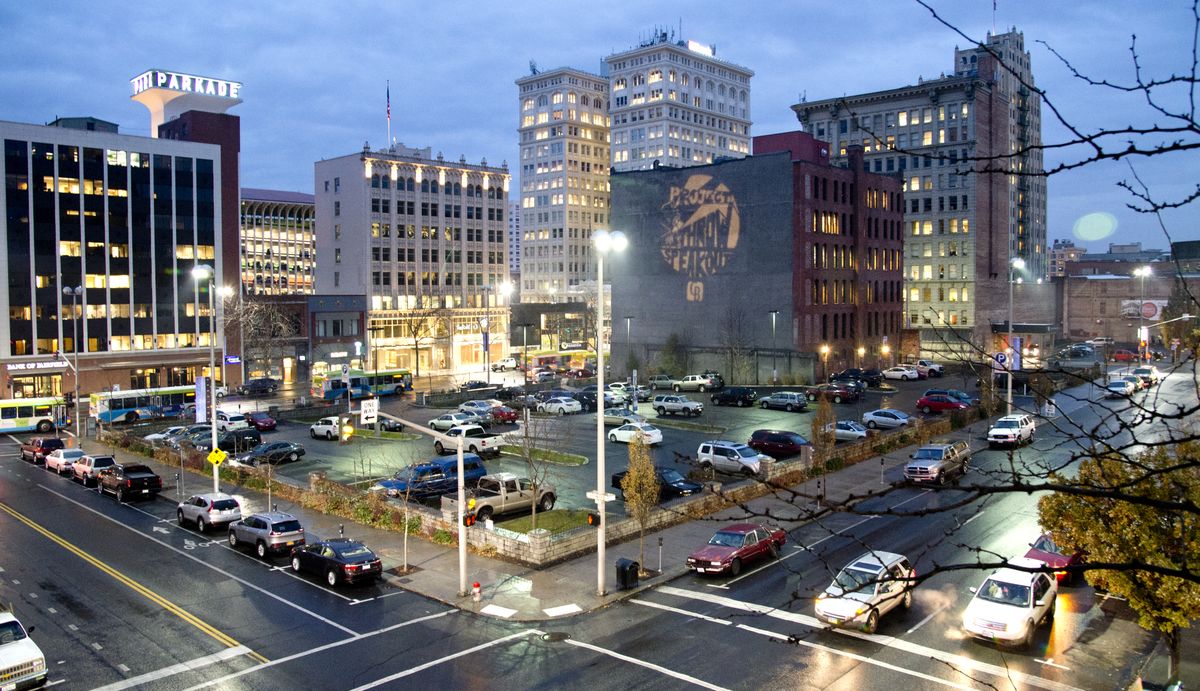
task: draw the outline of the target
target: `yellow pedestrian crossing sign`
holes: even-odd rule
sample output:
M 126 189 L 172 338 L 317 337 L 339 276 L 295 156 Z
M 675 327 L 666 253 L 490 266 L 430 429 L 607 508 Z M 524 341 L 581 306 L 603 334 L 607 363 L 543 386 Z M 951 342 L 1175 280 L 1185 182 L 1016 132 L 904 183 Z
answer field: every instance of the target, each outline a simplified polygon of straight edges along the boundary
M 207 456 L 207 461 L 215 466 L 219 466 L 228 456 L 227 452 L 218 448 L 210 452 Z

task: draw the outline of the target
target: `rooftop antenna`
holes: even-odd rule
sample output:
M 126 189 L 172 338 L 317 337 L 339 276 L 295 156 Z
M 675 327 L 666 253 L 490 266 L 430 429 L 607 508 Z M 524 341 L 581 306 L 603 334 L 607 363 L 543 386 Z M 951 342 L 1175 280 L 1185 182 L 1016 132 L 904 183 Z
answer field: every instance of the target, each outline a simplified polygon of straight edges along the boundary
M 531 59 L 529 61 L 529 67 L 531 75 L 536 75 L 540 73 L 535 60 Z
M 993 0 L 992 19 L 992 34 L 995 35 L 996 31 L 996 20 L 997 4 L 997 0 Z

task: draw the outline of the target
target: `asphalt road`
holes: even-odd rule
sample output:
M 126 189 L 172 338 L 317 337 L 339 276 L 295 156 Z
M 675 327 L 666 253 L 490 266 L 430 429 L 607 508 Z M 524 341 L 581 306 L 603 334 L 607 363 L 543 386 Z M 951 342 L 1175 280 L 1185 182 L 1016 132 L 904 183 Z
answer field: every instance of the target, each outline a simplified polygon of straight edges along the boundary
M 871 689 L 998 688 L 1084 689 L 1113 688 L 1128 680 L 1130 662 L 1150 641 L 1121 601 L 1099 595 L 1086 585 L 1062 589 L 1054 624 L 1040 631 L 1032 651 L 1005 651 L 962 637 L 957 626 L 971 586 L 984 578 L 979 569 L 949 570 L 930 576 L 918 587 L 912 611 L 890 613 L 874 635 L 827 629 L 812 619 L 812 598 L 841 566 L 868 548 L 903 552 L 926 577 L 939 565 L 965 564 L 1022 554 L 1038 533 L 1035 495 L 1001 494 L 928 515 L 967 496 L 973 486 L 999 484 L 1008 472 L 1069 465 L 1079 429 L 1113 428 L 1119 442 L 1133 437 L 1116 422 L 1131 420 L 1135 406 L 1162 407 L 1195 398 L 1194 382 L 1176 374 L 1157 390 L 1128 401 L 1099 401 L 1042 424 L 1035 444 L 1012 452 L 977 452 L 961 486 L 934 489 L 899 487 L 850 514 L 834 513 L 818 522 L 791 527 L 784 556 L 734 578 L 686 576 L 594 613 L 528 626 L 464 614 L 396 588 L 392 583 L 330 590 L 314 578 L 293 576 L 281 561 L 269 564 L 175 524 L 172 504 L 162 500 L 125 506 L 19 459 L 14 441 L 0 442 L 0 598 L 14 604 L 49 659 L 51 683 L 62 688 L 240 689 L 468 687 L 549 688 L 808 688 Z M 1142 443 L 1167 433 L 1166 424 L 1138 428 Z

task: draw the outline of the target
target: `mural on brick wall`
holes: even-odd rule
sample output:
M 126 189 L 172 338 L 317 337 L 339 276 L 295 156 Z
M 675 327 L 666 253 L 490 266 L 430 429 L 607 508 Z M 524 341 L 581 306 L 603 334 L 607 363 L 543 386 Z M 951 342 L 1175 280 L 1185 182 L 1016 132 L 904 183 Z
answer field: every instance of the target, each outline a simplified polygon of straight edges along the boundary
M 704 278 L 725 268 L 738 245 L 741 228 L 741 221 L 736 197 L 724 183 L 716 180 L 711 175 L 697 174 L 688 177 L 683 185 L 671 185 L 668 189 L 668 197 L 662 208 L 664 215 L 660 250 L 663 258 L 673 270 L 687 276 L 686 299 L 690 302 L 704 302 Z

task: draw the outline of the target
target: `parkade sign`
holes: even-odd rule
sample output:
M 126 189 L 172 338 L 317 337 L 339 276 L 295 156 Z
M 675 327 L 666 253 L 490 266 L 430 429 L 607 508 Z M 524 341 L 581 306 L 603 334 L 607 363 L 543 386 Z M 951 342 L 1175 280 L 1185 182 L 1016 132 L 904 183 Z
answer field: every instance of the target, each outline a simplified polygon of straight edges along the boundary
M 131 79 L 134 97 L 150 89 L 165 89 L 178 92 L 232 99 L 240 99 L 241 83 L 237 82 L 168 71 L 151 69 Z

